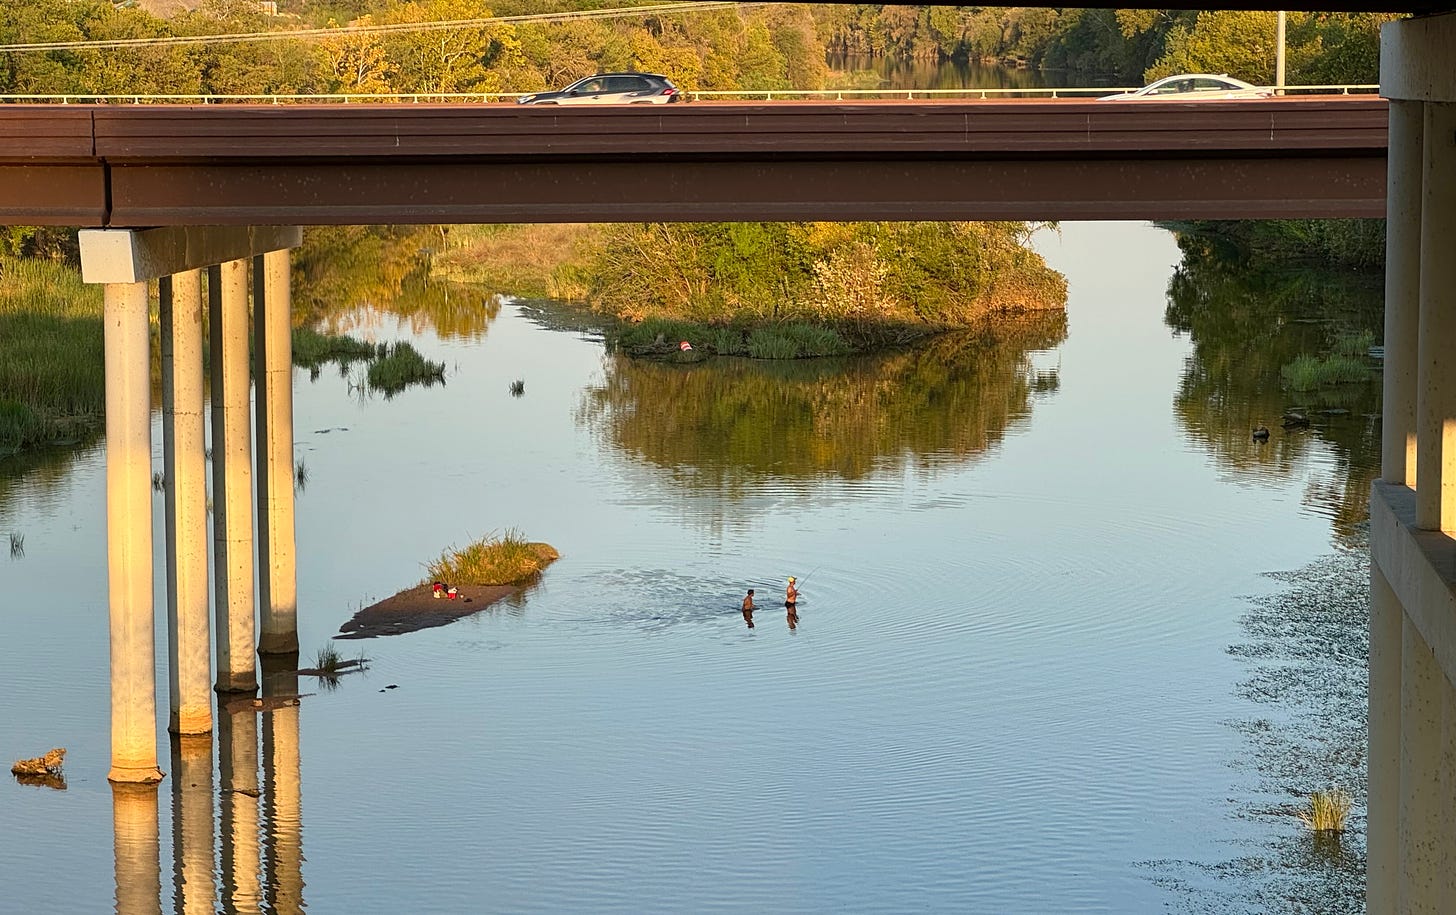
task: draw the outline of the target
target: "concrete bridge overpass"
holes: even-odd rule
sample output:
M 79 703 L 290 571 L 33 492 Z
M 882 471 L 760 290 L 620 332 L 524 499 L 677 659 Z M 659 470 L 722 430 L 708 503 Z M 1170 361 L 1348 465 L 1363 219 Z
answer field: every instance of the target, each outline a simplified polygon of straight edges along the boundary
M 1135 219 L 1381 216 L 1384 211 L 1385 100 L 1371 96 L 1330 96 L 1188 103 L 1042 100 L 927 102 L 786 102 L 563 110 L 509 105 L 30 105 L 0 106 L 0 222 L 105 226 L 700 220 Z
M 83 273 L 106 288 L 108 534 L 112 647 L 112 780 L 121 785 L 159 780 L 155 727 L 148 353 L 149 280 L 161 280 L 172 730 L 204 733 L 212 728 L 202 434 L 201 311 L 211 312 L 217 690 L 250 692 L 257 686 L 255 652 L 295 652 L 287 253 L 300 233 L 271 223 L 709 219 L 1137 218 L 1388 215 L 1382 479 L 1372 493 L 1368 842 L 1368 910 L 1375 914 L 1456 912 L 1456 349 L 1456 67 L 1456 15 L 1391 22 L 1383 34 L 1381 87 L 1389 103 L 1388 158 L 1380 103 L 1357 99 L 1122 106 L 1094 103 L 728 106 L 603 114 L 478 110 L 330 109 L 327 120 L 308 110 L 9 108 L 0 112 L 0 223 L 83 225 Z M 247 364 L 249 333 L 257 341 L 258 537 L 252 531 L 253 467 Z M 248 323 L 250 261 L 254 322 Z

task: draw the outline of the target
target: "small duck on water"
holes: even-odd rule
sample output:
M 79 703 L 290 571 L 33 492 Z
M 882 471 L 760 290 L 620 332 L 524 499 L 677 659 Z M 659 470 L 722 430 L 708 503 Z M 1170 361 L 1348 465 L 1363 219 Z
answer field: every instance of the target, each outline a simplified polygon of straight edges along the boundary
M 1263 442 L 1269 440 L 1270 433 L 1267 427 L 1260 425 L 1252 430 L 1251 436 L 1254 441 Z

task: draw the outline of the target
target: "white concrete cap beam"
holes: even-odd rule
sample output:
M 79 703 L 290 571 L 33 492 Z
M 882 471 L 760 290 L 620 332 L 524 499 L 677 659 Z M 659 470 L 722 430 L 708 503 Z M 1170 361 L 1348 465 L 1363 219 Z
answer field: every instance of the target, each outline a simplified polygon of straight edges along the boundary
M 1439 102 L 1456 102 L 1456 68 L 1451 65 L 1451 57 L 1456 45 L 1456 13 L 1387 22 L 1381 29 L 1380 92 L 1383 97 L 1394 99 Z
M 302 243 L 301 227 L 275 226 L 226 227 L 222 226 L 178 226 L 139 230 L 123 229 L 82 229 L 79 234 L 83 281 L 89 283 L 135 283 L 296 247 Z

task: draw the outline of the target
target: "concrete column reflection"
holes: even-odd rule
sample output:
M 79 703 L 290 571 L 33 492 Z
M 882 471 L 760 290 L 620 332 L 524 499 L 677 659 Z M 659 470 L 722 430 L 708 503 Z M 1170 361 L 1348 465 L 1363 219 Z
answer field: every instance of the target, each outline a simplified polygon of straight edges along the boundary
M 115 902 L 117 915 L 161 915 L 161 894 L 158 790 L 155 784 L 113 783 L 114 864 L 115 868 Z
M 222 890 L 221 909 L 230 915 L 253 915 L 263 910 L 260 879 L 258 745 L 258 713 L 250 706 L 234 712 L 224 707 L 218 713 L 218 741 L 220 788 L 219 825 Z M 233 699 L 235 704 L 248 705 L 248 699 Z
M 297 915 L 304 911 L 303 898 L 301 800 L 301 759 L 299 741 L 300 709 L 296 703 L 272 708 L 262 718 L 264 798 L 264 833 L 268 842 L 265 858 L 268 909 L 279 915 Z M 297 655 L 291 656 L 263 656 L 263 690 L 265 698 L 285 699 L 298 696 Z
M 171 743 L 172 777 L 173 865 L 174 889 L 173 912 L 177 915 L 212 915 L 216 910 L 217 889 L 215 875 L 215 825 L 213 758 L 213 741 L 209 735 L 173 735 Z

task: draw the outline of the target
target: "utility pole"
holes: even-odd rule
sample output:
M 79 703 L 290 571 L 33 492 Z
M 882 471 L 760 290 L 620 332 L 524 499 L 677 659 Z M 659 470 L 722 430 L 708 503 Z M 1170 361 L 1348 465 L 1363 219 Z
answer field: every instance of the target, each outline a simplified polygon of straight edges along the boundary
M 1285 54 L 1286 32 L 1286 11 L 1281 10 L 1277 12 L 1276 43 L 1275 92 L 1279 95 L 1284 95 L 1285 79 Z

